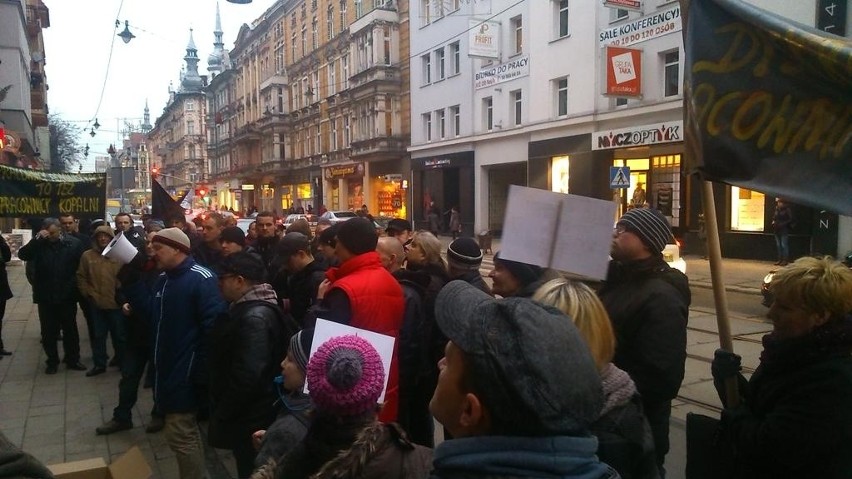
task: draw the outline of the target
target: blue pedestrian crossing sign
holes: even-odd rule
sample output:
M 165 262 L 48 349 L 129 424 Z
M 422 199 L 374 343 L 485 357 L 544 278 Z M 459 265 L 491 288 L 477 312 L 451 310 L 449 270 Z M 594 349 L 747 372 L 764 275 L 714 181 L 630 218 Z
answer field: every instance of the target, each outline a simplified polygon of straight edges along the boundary
M 610 167 L 610 185 L 611 189 L 629 188 L 630 184 L 630 167 Z

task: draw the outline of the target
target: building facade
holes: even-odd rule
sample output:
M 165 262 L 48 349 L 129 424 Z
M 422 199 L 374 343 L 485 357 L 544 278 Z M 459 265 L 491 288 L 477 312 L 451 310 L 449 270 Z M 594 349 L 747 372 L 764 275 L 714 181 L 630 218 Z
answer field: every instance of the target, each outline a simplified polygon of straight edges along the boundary
M 433 202 L 443 211 L 458 206 L 465 234 L 488 230 L 498 234 L 502 230 L 509 186 L 515 184 L 615 201 L 618 216 L 639 201 L 663 212 L 670 220 L 677 236 L 697 248 L 698 215 L 702 210 L 698 183 L 683 168 L 683 21 L 677 0 L 649 0 L 630 10 L 567 0 L 470 2 L 421 0 L 412 3 L 411 28 L 411 103 L 412 119 L 411 152 L 412 218 L 418 226 L 424 225 L 429 206 Z M 770 227 L 774 198 L 763 199 L 760 193 L 717 184 L 717 198 L 724 255 L 768 259 L 774 256 L 774 241 Z M 806 5 L 780 13 L 813 26 L 817 2 L 801 2 Z M 814 235 L 805 228 L 791 239 L 795 253 L 809 252 Z M 629 167 L 624 187 L 612 188 L 611 167 Z M 796 215 L 809 226 L 818 212 L 796 206 Z
M 49 10 L 41 0 L 29 0 L 17 2 L 0 2 L 0 62 L 3 66 L 0 70 L 0 129 L 3 133 L 0 143 L 0 163 L 21 167 L 47 169 L 51 167 L 48 121 L 47 94 L 47 83 L 44 67 L 46 60 L 42 30 L 50 26 Z

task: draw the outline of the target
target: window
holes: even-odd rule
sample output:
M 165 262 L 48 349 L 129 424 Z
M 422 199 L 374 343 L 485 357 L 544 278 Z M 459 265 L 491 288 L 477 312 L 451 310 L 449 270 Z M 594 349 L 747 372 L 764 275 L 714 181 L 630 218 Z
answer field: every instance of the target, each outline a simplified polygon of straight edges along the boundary
M 730 219 L 731 223 L 730 228 L 735 231 L 749 231 L 758 232 L 765 231 L 765 220 L 764 215 L 765 199 L 765 195 L 759 192 L 742 188 L 731 186 L 731 202 Z
M 449 11 L 452 12 L 459 10 L 461 1 L 459 0 L 449 0 Z
M 679 95 L 680 80 L 679 82 L 679 51 L 675 49 L 675 51 L 664 53 L 664 96 L 667 97 Z
M 276 41 L 275 52 L 275 69 L 276 73 L 280 73 L 284 70 L 285 62 L 284 56 L 285 54 L 285 48 L 284 39 Z
M 185 104 L 185 110 L 189 112 L 190 111 L 194 111 L 195 109 L 195 102 L 192 100 L 188 100 Z
M 302 52 L 302 56 L 305 56 L 307 53 L 307 32 L 306 27 L 304 24 L 301 29 L 301 38 Z
M 483 104 L 483 126 L 486 131 L 492 131 L 494 127 L 493 108 L 493 97 L 487 97 L 482 100 Z
M 445 52 L 444 48 L 440 48 L 435 50 L 436 72 L 436 80 L 443 80 L 445 77 Z
M 296 53 L 297 43 L 296 36 L 295 32 L 291 34 L 291 53 L 292 61 L 295 61 L 296 57 Z
M 425 141 L 428 142 L 432 141 L 432 117 L 431 112 L 422 115 Z
M 343 147 L 348 148 L 351 143 L 351 120 L 349 116 L 343 116 L 344 128 L 344 143 Z
M 522 90 L 517 90 L 512 92 L 511 92 L 513 115 L 513 122 L 516 127 L 522 124 Z
M 334 37 L 334 10 L 333 5 L 329 5 L 327 11 L 327 39 L 330 40 Z
M 346 29 L 346 15 L 347 11 L 346 8 L 347 4 L 347 0 L 340 0 L 340 30 L 341 32 Z
M 331 129 L 330 140 L 330 151 L 336 151 L 338 148 L 338 118 L 332 118 L 330 124 Z
M 355 12 L 356 18 L 360 18 L 363 14 L 363 4 L 362 0 L 355 0 Z
M 311 102 L 319 101 L 320 97 L 320 90 L 319 71 L 317 70 L 312 73 L 312 85 L 309 91 L 312 93 L 312 97 L 310 98 Z
M 439 109 L 441 110 L 436 110 L 438 133 L 439 138 L 442 140 L 446 138 L 446 117 L 445 113 L 446 113 L 444 109 Z
M 391 65 L 391 38 L 392 40 L 390 28 L 384 25 L 383 30 L 383 38 L 384 60 L 384 65 Z
M 186 125 L 186 134 L 189 135 L 194 135 L 195 133 L 195 125 L 193 120 L 187 120 Z
M 460 135 L 460 107 L 461 106 L 458 105 L 450 107 L 450 112 L 452 124 L 452 135 L 456 137 Z
M 430 25 L 431 21 L 432 0 L 420 0 L 420 7 L 421 25 L 423 26 Z
M 314 16 L 312 20 L 312 47 L 315 51 L 318 47 L 318 41 L 319 37 L 318 32 L 318 21 L 316 16 Z
M 568 10 L 568 0 L 556 0 L 554 4 L 556 12 L 556 34 L 557 38 L 562 38 L 568 36 L 569 33 L 568 24 L 569 15 Z
M 315 131 L 315 136 L 314 153 L 317 154 L 321 153 L 322 149 L 321 148 L 321 126 L 317 124 Z
M 566 116 L 568 112 L 568 87 L 567 78 L 568 77 L 554 80 L 556 93 L 555 97 L 556 101 L 556 113 L 558 117 Z
M 626 106 L 628 103 L 628 99 L 623 97 L 619 97 L 615 99 L 615 106 L 617 107 Z
M 431 82 L 431 54 L 426 54 L 421 57 L 422 76 L 422 80 L 423 85 L 429 85 Z
M 327 67 L 328 71 L 328 92 L 329 96 L 334 95 L 337 89 L 336 80 L 336 59 L 331 59 L 329 62 Z
M 522 53 L 523 49 L 523 26 L 522 17 L 518 16 L 510 20 L 511 30 L 512 40 L 511 38 L 512 52 L 513 54 L 517 54 Z
M 449 45 L 450 51 L 450 55 L 451 67 L 450 74 L 455 75 L 460 73 L 460 45 L 458 41 Z
M 628 10 L 620 8 L 610 9 L 610 22 L 616 22 L 628 18 L 629 14 Z
M 434 3 L 435 12 L 435 16 L 436 20 L 439 19 L 443 18 L 444 14 L 444 1 L 446 0 L 436 0 L 435 5 Z
M 342 68 L 342 76 L 341 81 L 342 85 L 342 89 L 345 89 L 349 87 L 349 57 L 347 51 L 341 58 Z

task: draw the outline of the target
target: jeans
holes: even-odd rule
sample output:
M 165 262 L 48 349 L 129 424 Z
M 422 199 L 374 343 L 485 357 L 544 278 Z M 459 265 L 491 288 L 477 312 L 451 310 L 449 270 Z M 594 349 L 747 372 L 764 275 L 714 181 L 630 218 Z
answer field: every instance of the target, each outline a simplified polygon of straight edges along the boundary
M 95 337 L 92 342 L 92 347 L 94 367 L 105 368 L 107 364 L 106 337 L 108 333 L 112 338 L 113 345 L 115 352 L 115 357 L 121 362 L 127 340 L 127 330 L 126 319 L 118 309 L 101 309 L 93 307 L 91 311 L 93 319 L 95 333 Z
M 63 338 L 64 361 L 68 364 L 75 364 L 79 362 L 80 356 L 79 338 L 76 320 L 76 301 L 70 301 L 59 303 L 38 303 L 38 312 L 41 329 L 41 339 L 43 348 L 47 357 L 47 364 L 52 367 L 59 364 L 57 341 L 60 331 L 64 331 Z
M 789 261 L 789 234 L 785 232 L 780 233 L 776 233 L 775 238 L 779 261 Z
M 139 384 L 145 373 L 145 367 L 149 360 L 149 351 L 144 347 L 135 346 L 137 347 L 129 347 L 125 350 L 121 366 L 121 378 L 119 384 L 119 404 L 114 408 L 113 417 L 116 421 L 127 423 L 132 423 L 132 409 L 137 401 Z M 163 416 L 158 411 L 155 403 L 150 414 L 153 416 Z
M 175 454 L 181 479 L 204 479 L 206 475 L 203 447 L 197 421 L 194 413 L 171 413 L 165 415 L 164 439 Z

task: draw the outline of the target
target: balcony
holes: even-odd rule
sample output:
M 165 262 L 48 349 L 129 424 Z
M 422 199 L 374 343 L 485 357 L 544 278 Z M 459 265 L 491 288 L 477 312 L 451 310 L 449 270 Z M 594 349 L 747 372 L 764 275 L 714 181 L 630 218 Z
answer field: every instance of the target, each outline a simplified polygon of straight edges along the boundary
M 373 24 L 375 22 L 399 23 L 399 15 L 395 7 L 391 6 L 393 2 L 387 2 L 385 5 L 376 7 L 358 19 L 350 25 L 349 30 L 353 36 L 362 30 Z
M 50 28 L 49 10 L 40 0 L 37 6 L 30 5 L 26 7 L 27 33 L 31 36 L 37 36 L 43 28 Z
M 377 87 L 384 86 L 391 87 L 383 89 L 386 92 L 397 92 L 401 84 L 401 76 L 398 67 L 385 65 L 375 65 L 355 74 L 350 77 L 350 89 L 354 96 L 358 97 L 358 91 L 368 87 Z
M 259 142 L 261 139 L 261 133 L 255 124 L 247 124 L 243 126 L 236 129 L 233 137 L 236 143 L 244 143 Z
M 378 160 L 389 159 L 400 156 L 406 152 L 406 143 L 404 139 L 396 137 L 380 137 L 363 140 L 355 141 L 351 143 L 350 158 L 354 159 L 371 160 Z

